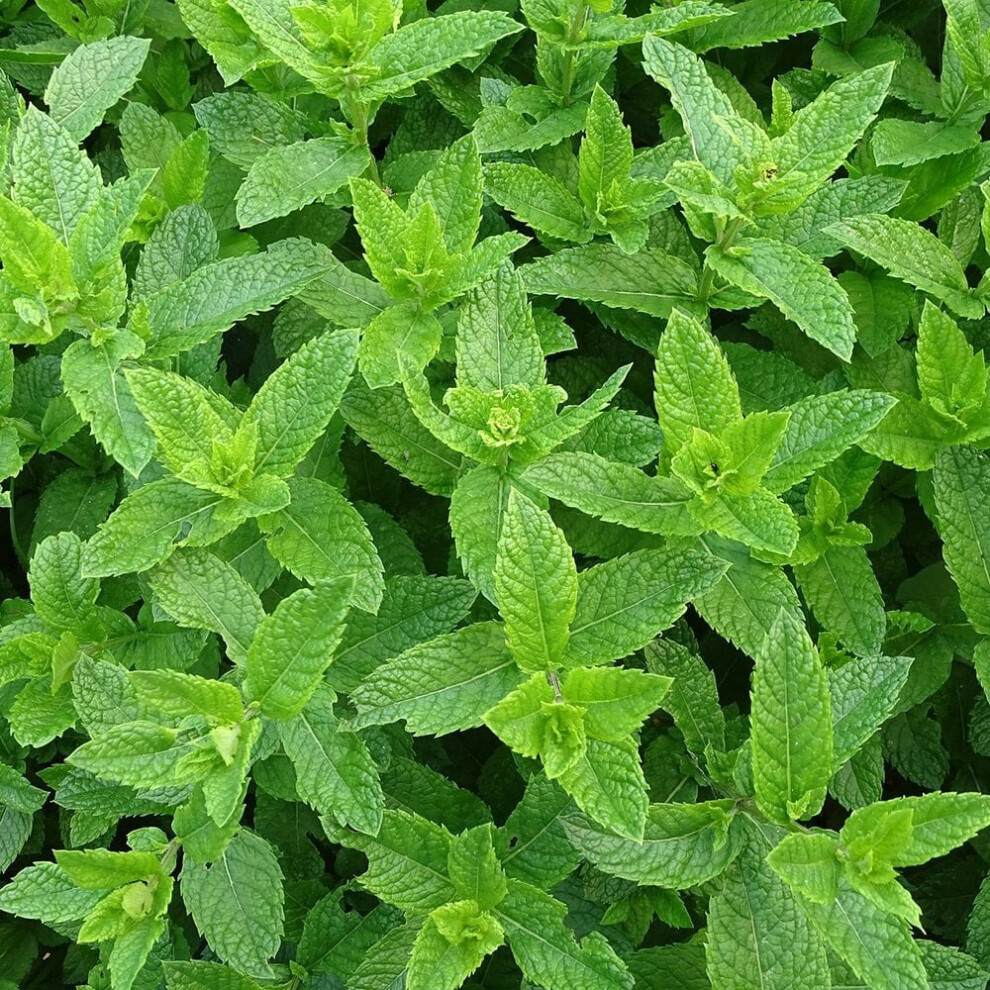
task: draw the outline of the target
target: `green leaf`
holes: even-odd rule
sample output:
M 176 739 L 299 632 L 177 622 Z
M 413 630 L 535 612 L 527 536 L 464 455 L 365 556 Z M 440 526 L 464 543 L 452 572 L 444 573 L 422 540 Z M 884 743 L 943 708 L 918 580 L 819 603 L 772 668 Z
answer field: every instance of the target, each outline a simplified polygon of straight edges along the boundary
M 578 591 L 577 572 L 570 549 L 563 534 L 554 524 L 548 514 L 517 489 L 511 489 L 497 549 L 494 576 L 495 593 L 505 625 L 507 643 L 514 660 L 523 670 L 538 671 L 559 666 L 568 642 L 568 627 L 575 614 Z
M 162 962 L 167 990 L 258 990 L 258 983 L 218 963 L 201 961 L 169 961 Z
M 810 818 L 820 810 L 832 770 L 832 721 L 826 673 L 804 625 L 783 610 L 774 622 L 757 656 L 753 682 L 751 722 L 753 771 L 757 801 L 762 811 L 773 820 L 787 822 L 790 818 Z
M 565 906 L 550 895 L 519 880 L 510 880 L 506 897 L 493 912 L 504 930 L 515 960 L 527 979 L 546 986 L 566 986 L 575 990 L 632 990 L 633 979 L 601 933 L 592 932 L 579 944 L 563 921 L 567 912 Z
M 742 842 L 742 830 L 732 824 L 730 802 L 723 801 L 694 804 L 654 804 L 650 806 L 642 839 L 621 837 L 583 817 L 577 816 L 564 820 L 566 831 L 581 853 L 597 868 L 608 874 L 644 884 L 680 889 L 694 886 L 721 874 L 738 855 Z
M 691 752 L 701 755 L 709 745 L 720 751 L 725 746 L 725 718 L 720 706 L 714 674 L 701 657 L 673 639 L 659 638 L 645 649 L 647 667 L 650 671 L 671 678 L 672 684 L 662 703 L 662 707 L 672 715 L 685 740 L 685 744 Z
M 483 389 L 501 389 L 513 384 L 536 386 L 543 384 L 545 379 L 543 355 L 537 330 L 523 287 L 521 277 L 508 265 L 504 265 L 469 293 L 462 307 L 457 327 L 457 384 Z
M 701 60 L 682 45 L 654 36 L 647 36 L 643 43 L 644 70 L 671 92 L 671 100 L 682 119 L 695 157 L 705 165 L 726 185 L 733 184 L 735 169 L 746 162 L 747 152 L 735 138 L 732 128 L 738 117 L 728 96 L 714 84 Z
M 131 319 L 131 325 L 141 330 L 147 341 L 146 355 L 150 358 L 172 357 L 209 340 L 248 315 L 265 311 L 297 292 L 320 275 L 324 269 L 322 255 L 312 243 L 298 238 L 274 243 L 263 253 L 222 259 L 200 267 L 184 279 L 163 288 L 141 301 Z
M 882 393 L 856 389 L 835 391 L 805 398 L 789 407 L 790 415 L 783 437 L 762 483 L 773 492 L 784 492 L 815 471 L 831 462 L 850 446 L 863 438 L 881 422 L 895 405 L 893 398 Z
M 853 889 L 844 880 L 839 883 L 839 897 L 829 905 L 817 904 L 806 899 L 800 901 L 812 922 L 833 949 L 869 987 L 879 990 L 926 990 L 929 986 L 918 945 L 912 937 L 906 922 L 883 911 Z
M 852 306 L 842 286 L 824 266 L 787 243 L 759 238 L 746 238 L 727 251 L 710 249 L 706 254 L 709 265 L 729 282 L 756 296 L 768 299 L 810 337 L 846 361 L 851 358 L 856 335 Z
M 710 900 L 708 916 L 707 970 L 714 986 L 730 985 L 741 990 L 812 990 L 829 985 L 828 965 L 822 941 L 790 891 L 767 865 L 768 838 L 765 831 L 754 825 L 747 829 L 742 850 L 725 874 L 721 890 Z M 771 859 L 780 850 L 779 846 L 771 852 Z
M 962 605 L 967 617 L 977 631 L 990 634 L 990 515 L 987 511 L 986 500 L 990 484 L 990 467 L 985 456 L 969 447 L 946 447 L 938 454 L 933 475 L 935 501 L 938 509 L 937 526 L 943 542 L 943 554 L 946 564 L 958 587 Z
M 794 574 L 803 595 L 819 623 L 827 630 L 834 633 L 848 650 L 859 655 L 875 655 L 881 651 L 886 629 L 883 595 L 866 552 L 861 546 L 830 546 L 813 562 L 794 567 Z
M 807 106 L 795 113 L 790 128 L 773 142 L 773 157 L 777 170 L 775 184 L 792 183 L 812 194 L 843 162 L 874 118 L 885 100 L 894 65 L 887 63 L 838 79 Z
M 459 897 L 475 902 L 483 912 L 498 904 L 505 896 L 507 889 L 506 879 L 496 854 L 493 842 L 494 830 L 489 823 L 467 830 L 453 839 L 448 857 L 448 871 Z
M 690 601 L 709 590 L 721 579 L 727 569 L 724 562 L 686 548 L 635 551 L 579 572 L 576 610 L 570 626 L 569 641 L 561 663 L 566 667 L 604 663 L 631 655 L 676 621 Z
M 66 245 L 79 222 L 97 198 L 102 183 L 98 169 L 78 147 L 78 141 L 48 115 L 30 105 L 17 128 L 13 142 L 13 199 L 54 230 Z M 46 168 L 37 168 L 38 161 L 48 162 Z
M 490 196 L 518 219 L 538 232 L 567 241 L 582 243 L 591 239 L 581 202 L 557 179 L 530 165 L 495 162 L 485 168 L 485 189 Z
M 239 971 L 261 978 L 271 976 L 269 961 L 279 948 L 283 931 L 283 907 L 284 899 L 281 870 L 271 845 L 259 836 L 242 829 L 232 839 L 219 859 L 208 865 L 200 865 L 189 859 L 184 860 L 181 881 L 182 898 L 201 932 L 216 955 Z
M 602 304 L 621 310 L 630 310 L 666 319 L 675 306 L 687 307 L 692 305 L 697 291 L 697 276 L 694 270 L 680 258 L 656 248 L 646 248 L 630 256 L 613 244 L 595 243 L 559 251 L 521 267 L 520 272 L 527 292 Z
M 324 431 L 342 399 L 354 367 L 357 351 L 357 335 L 348 331 L 338 331 L 309 340 L 269 377 L 255 395 L 238 429 L 238 435 L 245 435 L 256 429 L 258 438 L 254 466 L 255 474 L 266 473 L 288 478 Z
M 0 908 L 6 912 L 20 917 L 41 919 L 53 923 L 66 922 L 85 917 L 105 895 L 105 891 L 91 891 L 78 888 L 57 863 L 43 861 L 31 865 L 20 871 L 0 894 Z
M 563 818 L 576 810 L 573 800 L 556 784 L 544 775 L 540 774 L 530 778 L 523 796 L 496 835 L 496 845 L 502 865 L 507 875 L 544 889 L 551 889 L 577 866 L 581 856 L 572 848 L 564 829 Z
M 519 684 L 522 677 L 507 648 L 502 627 L 494 623 L 475 623 L 453 633 L 439 636 L 413 647 L 395 659 L 377 668 L 350 695 L 358 710 L 353 725 L 357 728 L 405 719 L 407 730 L 416 735 L 439 735 L 482 724 L 482 715 Z
M 29 579 L 36 614 L 49 625 L 57 629 L 72 629 L 80 626 L 92 612 L 101 587 L 97 580 L 82 576 L 83 544 L 74 533 L 64 532 L 49 537 L 39 544 L 32 557 Z
M 424 914 L 454 899 L 457 893 L 446 871 L 451 844 L 450 833 L 422 817 L 399 810 L 387 809 L 384 813 L 381 827 L 375 836 L 348 832 L 324 820 L 324 827 L 332 840 L 363 852 L 368 859 L 368 869 L 359 877 L 361 885 L 387 903 L 409 913 Z
M 354 584 L 350 600 L 356 607 L 375 613 L 381 600 L 384 584 L 383 568 L 364 520 L 337 490 L 327 483 L 315 478 L 293 478 L 289 484 L 291 504 L 263 520 L 267 534 L 267 547 L 271 554 L 293 574 L 310 583 L 351 578 Z
M 643 838 L 648 812 L 648 790 L 642 769 L 637 742 L 629 736 L 615 742 L 592 738 L 588 738 L 584 751 L 571 766 L 560 774 L 558 781 L 587 815 L 615 833 L 628 839 L 637 840 Z
M 736 644 L 747 654 L 755 657 L 761 649 L 765 635 L 770 631 L 780 610 L 785 610 L 797 620 L 801 614 L 798 599 L 793 586 L 780 569 L 757 560 L 741 545 L 706 535 L 701 542 L 714 555 L 728 561 L 730 566 L 723 579 L 710 591 L 699 597 L 694 605 L 705 620 L 723 636 Z
M 362 97 L 367 100 L 380 100 L 389 95 L 400 92 L 456 63 L 480 54 L 500 39 L 520 31 L 522 27 L 499 11 L 462 11 L 439 17 L 419 20 L 392 34 L 387 35 L 368 52 L 367 61 L 380 68 L 373 81 L 362 86 Z
M 894 711 L 910 670 L 912 659 L 907 657 L 870 656 L 848 660 L 840 666 L 829 670 L 828 675 L 833 723 L 833 762 L 836 767 L 840 767 L 855 755 Z
M 983 311 L 982 304 L 973 297 L 963 269 L 951 251 L 932 234 L 917 224 L 906 220 L 879 215 L 867 215 L 849 219 L 826 228 L 826 232 L 847 246 L 887 269 L 893 276 L 942 301 L 954 312 L 966 318 L 979 318 Z
M 334 694 L 325 687 L 315 692 L 300 713 L 290 720 L 280 723 L 279 731 L 283 746 L 294 768 L 299 796 L 321 814 L 331 816 L 343 825 L 347 825 L 374 836 L 381 826 L 384 800 L 376 766 L 363 741 L 355 734 L 340 726 L 333 710 Z
M 152 722 L 136 721 L 114 726 L 101 733 L 99 738 L 84 743 L 66 759 L 71 765 L 90 772 L 97 776 L 134 787 L 151 788 L 169 786 L 175 782 L 175 763 L 189 748 L 178 741 L 178 730 L 164 727 Z
M 806 32 L 835 23 L 841 16 L 833 4 L 814 0 L 795 5 L 784 0 L 745 0 L 731 8 L 732 20 L 727 24 L 719 23 L 720 19 L 706 26 L 700 34 L 700 42 L 694 46 L 699 52 L 717 48 L 744 48 Z
M 224 534 L 211 525 L 212 511 L 222 502 L 222 496 L 197 489 L 177 479 L 165 478 L 140 487 L 125 498 L 109 518 L 100 525 L 85 547 L 83 573 L 88 576 L 99 577 L 144 571 L 164 560 L 174 549 L 181 533 L 193 543 L 197 534 L 209 533 L 211 540 Z
M 340 137 L 319 137 L 289 144 L 273 146 L 251 162 L 247 174 L 236 195 L 238 223 L 244 227 L 251 227 L 291 213 L 311 203 L 329 197 L 347 184 L 350 178 L 360 175 L 369 165 L 368 151 Z
M 158 603 L 179 625 L 209 630 L 222 636 L 232 657 L 239 662 L 243 661 L 264 615 L 260 600 L 254 590 L 229 563 L 206 551 L 187 549 L 175 553 L 148 578 Z
M 249 701 L 257 702 L 263 715 L 280 720 L 292 719 L 302 711 L 320 684 L 343 634 L 352 581 L 346 578 L 319 584 L 312 589 L 301 589 L 279 602 L 274 611 L 260 622 L 246 654 L 245 667 L 245 691 Z
M 59 124 L 78 142 L 84 140 L 102 121 L 107 110 L 113 107 L 135 84 L 149 51 L 150 40 L 133 37 L 119 36 L 79 46 L 68 55 L 52 74 L 45 92 L 45 97 L 52 119 Z
M 593 92 L 585 127 L 586 133 L 582 142 L 579 160 L 579 193 L 586 208 L 593 214 L 598 209 L 599 197 L 608 193 L 614 182 L 621 184 L 628 181 L 633 161 L 633 144 L 630 130 L 623 125 L 622 115 L 617 105 L 600 86 L 596 86 Z
M 410 214 L 415 213 L 423 203 L 430 203 L 441 221 L 446 248 L 452 254 L 465 254 L 472 248 L 478 235 L 482 205 L 482 166 L 477 144 L 472 134 L 452 143 L 441 155 L 437 162 L 419 181 L 409 198 L 408 209 Z
M 682 516 L 691 493 L 677 480 L 650 476 L 625 464 L 607 460 L 595 454 L 576 451 L 550 454 L 526 469 L 522 478 L 544 494 L 594 517 L 650 533 L 676 532 L 676 523 Z
M 676 311 L 671 317 L 658 347 L 655 377 L 655 403 L 666 443 L 674 450 L 691 439 L 693 429 L 700 429 L 717 435 L 742 418 L 738 387 L 727 360 L 713 337 L 694 319 Z

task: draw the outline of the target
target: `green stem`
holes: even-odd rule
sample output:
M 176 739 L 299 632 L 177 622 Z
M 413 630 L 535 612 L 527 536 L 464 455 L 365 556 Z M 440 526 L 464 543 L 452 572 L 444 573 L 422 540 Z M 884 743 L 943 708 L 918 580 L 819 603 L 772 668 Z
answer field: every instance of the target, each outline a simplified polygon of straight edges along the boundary
M 586 24 L 589 7 L 587 3 L 582 0 L 578 4 L 565 36 L 565 44 L 569 46 L 565 49 L 562 76 L 562 84 L 561 101 L 562 105 L 568 105 L 570 101 L 570 93 L 576 77 L 577 68 L 576 61 L 576 51 L 572 46 L 576 44 L 580 38 Z
M 554 692 L 555 697 L 555 701 L 559 703 L 563 702 L 563 698 L 559 678 L 556 670 L 548 670 L 546 674 L 547 679 Z
M 742 218 L 737 217 L 727 222 L 715 245 L 720 250 L 726 250 L 730 247 L 744 222 Z M 699 302 L 706 304 L 711 295 L 711 291 L 715 272 L 706 262 L 699 285 L 697 297 Z
M 348 94 L 342 102 L 345 115 L 351 124 L 354 134 L 354 142 L 357 146 L 367 148 L 369 155 L 368 177 L 380 187 L 382 185 L 377 166 L 377 162 L 370 148 L 369 139 L 369 131 L 370 105 L 359 98 L 357 86 L 348 84 Z
M 17 532 L 16 519 L 15 486 L 16 482 L 16 478 L 11 478 L 9 490 L 10 502 L 10 507 L 8 511 L 11 540 L 16 556 L 26 570 L 28 563 L 28 559 L 23 549 Z

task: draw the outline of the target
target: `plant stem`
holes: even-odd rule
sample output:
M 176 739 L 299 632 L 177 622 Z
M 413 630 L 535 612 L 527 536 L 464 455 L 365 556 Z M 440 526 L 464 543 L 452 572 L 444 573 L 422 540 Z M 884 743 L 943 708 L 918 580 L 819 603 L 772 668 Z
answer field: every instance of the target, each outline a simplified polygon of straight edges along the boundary
M 727 222 L 715 245 L 719 250 L 726 250 L 730 247 L 743 223 L 744 219 L 736 217 Z M 706 304 L 710 296 L 715 272 L 706 262 L 699 285 L 697 297 L 698 301 Z
M 569 47 L 565 50 L 562 77 L 561 104 L 567 106 L 570 101 L 570 94 L 576 75 L 576 53 L 573 47 Z M 565 44 L 572 46 L 577 43 L 586 24 L 588 12 L 588 4 L 582 0 L 578 4 L 565 36 Z

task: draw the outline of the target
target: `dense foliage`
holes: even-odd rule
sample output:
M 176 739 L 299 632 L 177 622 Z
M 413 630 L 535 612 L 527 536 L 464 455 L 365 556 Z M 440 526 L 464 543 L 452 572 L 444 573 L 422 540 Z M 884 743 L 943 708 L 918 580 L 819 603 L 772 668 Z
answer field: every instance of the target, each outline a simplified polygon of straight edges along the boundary
M 979 990 L 990 972 L 990 592 L 990 381 L 982 349 L 990 340 L 990 143 L 980 137 L 990 110 L 990 0 L 665 0 L 174 0 L 0 1 L 0 462 L 5 533 L 0 640 L 0 990 L 76 986 L 94 990 L 369 990 L 714 988 L 718 990 Z

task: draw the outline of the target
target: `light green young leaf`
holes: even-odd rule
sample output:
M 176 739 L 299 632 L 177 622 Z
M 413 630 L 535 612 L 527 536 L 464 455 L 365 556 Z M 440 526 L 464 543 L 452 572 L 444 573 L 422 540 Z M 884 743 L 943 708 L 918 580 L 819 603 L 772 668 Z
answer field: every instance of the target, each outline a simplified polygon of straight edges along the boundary
M 564 701 L 585 709 L 584 724 L 589 737 L 618 743 L 626 736 L 637 731 L 647 717 L 657 710 L 671 685 L 670 678 L 637 670 L 612 667 L 604 668 L 579 667 L 569 672 L 563 686 Z

